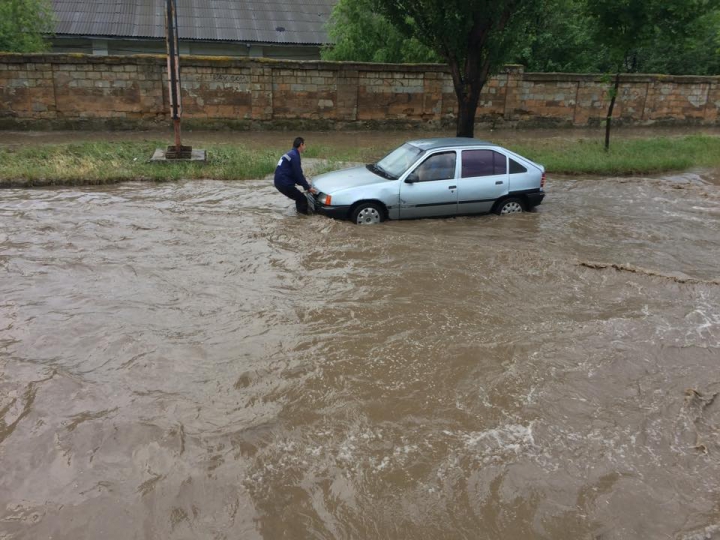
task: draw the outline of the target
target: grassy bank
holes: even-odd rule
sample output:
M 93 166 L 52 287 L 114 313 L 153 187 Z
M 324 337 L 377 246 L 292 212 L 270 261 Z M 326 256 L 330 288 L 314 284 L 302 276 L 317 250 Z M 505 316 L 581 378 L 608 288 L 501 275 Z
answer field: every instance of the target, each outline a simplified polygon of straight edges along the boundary
M 167 144 L 155 141 L 141 142 L 107 142 L 49 145 L 10 150 L 0 149 L 0 185 L 27 186 L 101 184 L 133 180 L 168 181 L 172 180 L 209 178 L 220 179 L 238 179 L 261 178 L 273 171 L 278 159 L 277 155 L 271 151 L 252 151 L 245 148 L 220 145 L 208 149 L 211 158 L 208 162 L 152 163 L 147 162 L 156 148 L 165 148 Z
M 653 174 L 674 171 L 681 171 L 697 167 L 720 168 L 720 137 L 705 135 L 693 135 L 681 137 L 663 137 L 640 139 L 611 140 L 610 152 L 605 152 L 602 141 L 598 140 L 581 139 L 573 142 L 563 141 L 535 141 L 531 144 L 508 145 L 515 151 L 535 161 L 544 164 L 549 173 L 564 174 L 625 175 Z
M 242 146 L 217 144 L 203 146 L 209 153 L 208 163 L 147 163 L 155 148 L 164 148 L 165 144 L 157 141 L 138 142 L 103 142 L 51 145 L 14 149 L 0 149 L 0 186 L 27 186 L 101 184 L 132 180 L 168 181 L 182 179 L 206 179 L 239 180 L 264 177 L 272 173 L 279 157 L 287 148 L 272 148 L 252 150 Z M 705 135 L 663 137 L 614 141 L 608 154 L 604 151 L 600 140 L 540 140 L 506 144 L 511 149 L 544 165 L 550 174 L 637 175 L 684 170 L 696 167 L 720 168 L 720 137 Z M 314 172 L 340 167 L 347 162 L 370 162 L 378 159 L 391 149 L 383 147 L 340 149 L 330 146 L 310 146 L 304 158 L 320 158 L 330 162 Z

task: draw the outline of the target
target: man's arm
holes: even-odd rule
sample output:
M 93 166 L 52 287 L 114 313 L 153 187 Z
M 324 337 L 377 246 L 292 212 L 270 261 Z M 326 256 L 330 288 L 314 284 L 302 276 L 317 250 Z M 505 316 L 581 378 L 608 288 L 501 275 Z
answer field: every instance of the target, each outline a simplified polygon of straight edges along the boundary
M 310 186 L 304 176 L 301 166 L 299 152 L 296 157 L 294 155 L 290 162 L 296 184 L 301 185 L 306 191 L 310 191 Z

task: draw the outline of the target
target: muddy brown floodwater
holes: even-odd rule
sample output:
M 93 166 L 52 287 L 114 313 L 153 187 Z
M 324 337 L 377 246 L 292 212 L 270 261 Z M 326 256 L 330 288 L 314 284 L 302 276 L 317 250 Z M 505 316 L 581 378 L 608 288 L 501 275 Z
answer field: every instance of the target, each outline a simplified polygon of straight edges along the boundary
M 519 215 L 395 222 L 364 228 L 318 216 L 299 217 L 267 181 L 152 184 L 133 183 L 99 188 L 0 191 L 0 539 L 480 539 L 537 538 L 558 539 L 720 539 L 720 187 L 714 174 L 698 171 L 665 178 L 549 178 L 547 198 L 537 212 Z

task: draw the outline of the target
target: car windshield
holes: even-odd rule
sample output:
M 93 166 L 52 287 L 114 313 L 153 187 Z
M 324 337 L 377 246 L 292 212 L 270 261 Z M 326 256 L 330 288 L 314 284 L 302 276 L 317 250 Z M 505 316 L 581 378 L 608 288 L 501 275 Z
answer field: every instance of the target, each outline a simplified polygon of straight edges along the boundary
M 409 167 L 414 164 L 419 156 L 423 152 L 419 148 L 410 144 L 406 143 L 392 152 L 374 165 L 375 169 L 381 174 L 389 178 L 396 179 L 406 172 Z

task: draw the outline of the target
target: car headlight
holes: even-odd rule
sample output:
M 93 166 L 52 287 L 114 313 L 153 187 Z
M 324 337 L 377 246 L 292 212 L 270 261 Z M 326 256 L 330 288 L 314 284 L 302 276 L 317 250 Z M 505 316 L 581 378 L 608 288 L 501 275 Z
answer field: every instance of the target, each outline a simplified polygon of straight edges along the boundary
M 327 194 L 321 192 L 318 197 L 318 200 L 321 204 L 326 205 L 331 205 L 331 195 Z

